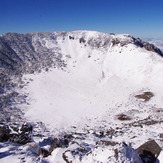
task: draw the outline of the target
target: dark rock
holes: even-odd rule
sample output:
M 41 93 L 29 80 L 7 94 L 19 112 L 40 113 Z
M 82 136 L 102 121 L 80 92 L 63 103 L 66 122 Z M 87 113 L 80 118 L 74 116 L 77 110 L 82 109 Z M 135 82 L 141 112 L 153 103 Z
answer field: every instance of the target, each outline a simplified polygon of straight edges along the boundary
M 44 141 L 38 144 L 40 145 L 38 146 L 42 145 L 43 145 L 43 146 L 48 144 L 50 145 L 50 146 L 49 150 L 43 149 L 45 148 L 40 148 L 39 153 L 39 155 L 42 155 L 44 157 L 48 157 L 53 151 L 55 149 L 59 147 L 59 148 L 63 148 L 68 147 L 69 143 L 69 142 L 68 138 L 72 137 L 69 135 L 67 135 L 63 137 L 58 139 L 59 138 L 54 138 L 52 141 L 51 138 L 44 139 Z M 51 139 L 51 144 L 50 144 L 49 143 Z
M 32 126 L 28 126 L 25 124 L 24 126 L 23 124 L 20 130 L 16 127 L 12 126 L 14 127 L 4 126 L 0 127 L 0 141 L 8 141 L 20 144 L 25 144 L 32 141 Z M 13 132 L 10 131 L 13 130 Z
M 20 144 L 24 144 L 28 143 L 32 141 L 32 137 L 28 134 L 26 133 L 22 133 L 20 134 L 11 134 L 9 140 L 9 141 Z
M 10 131 L 9 126 L 5 125 L 5 126 L 0 127 L 0 141 L 8 141 L 10 137 Z
M 22 125 L 19 132 L 16 134 L 12 134 L 10 137 L 10 141 L 15 143 L 24 144 L 25 144 L 32 141 L 32 134 L 33 126 L 30 124 L 26 123 Z
M 71 134 L 68 134 L 63 136 L 65 137 L 63 138 L 68 139 L 73 139 L 75 137 Z
M 74 40 L 74 37 L 70 36 L 69 37 L 70 41 L 71 39 Z
M 163 139 L 163 134 L 163 133 L 162 133 L 158 136 Z
M 26 123 L 22 125 L 20 131 L 23 133 L 32 133 L 33 127 L 31 124 Z
M 132 42 L 128 40 L 124 41 L 122 41 L 117 38 L 113 39 L 112 39 L 111 43 L 112 41 L 112 46 L 114 46 L 120 44 L 122 47 Z
M 66 153 L 70 152 L 70 150 L 68 150 L 64 152 L 62 156 L 65 162 L 68 163 L 72 163 L 72 161 L 68 159 L 68 156 L 66 156 Z
M 114 146 L 118 144 L 118 143 L 113 141 L 109 141 L 101 140 L 99 143 L 99 145 L 112 146 Z
M 119 153 L 117 148 L 115 149 L 114 150 L 114 156 L 116 160 L 118 160 L 118 156 L 119 158 L 118 153 Z
M 117 39 L 112 39 L 112 45 L 114 46 L 119 44 L 121 42 Z
M 87 41 L 83 38 L 80 38 L 79 41 L 81 43 L 85 43 Z
M 144 47 L 146 50 L 158 53 L 160 56 L 163 56 L 163 54 L 159 48 L 158 48 L 154 45 L 142 40 L 139 38 L 133 38 L 134 44 L 140 47 Z
M 151 92 L 145 92 L 142 94 L 134 96 L 139 99 L 143 99 L 145 103 L 146 102 L 148 101 L 155 95 Z
M 43 148 L 40 148 L 39 151 L 39 157 L 40 155 L 44 157 L 48 157 L 50 155 L 49 151 Z
M 157 158 L 159 155 L 161 151 L 161 149 L 159 145 L 154 141 L 156 140 L 151 140 L 147 142 L 142 145 L 138 148 L 137 147 L 136 151 L 139 155 L 141 158 L 143 162 L 144 163 L 154 163 L 157 159 Z
M 103 131 L 97 132 L 95 131 L 93 134 L 97 137 L 101 138 L 104 137 L 104 132 Z
M 111 35 L 115 35 L 115 33 L 108 33 Z
M 106 136 L 113 136 L 114 135 L 116 131 L 112 128 L 110 129 L 106 132 Z M 118 129 L 118 128 L 117 127 L 117 129 Z
M 54 149 L 58 147 L 57 142 L 58 144 L 58 139 L 56 138 L 55 137 L 51 143 L 49 151 L 50 155 L 52 153 Z
M 117 118 L 122 121 L 131 120 L 132 118 L 127 115 L 122 113 L 122 114 L 117 115 Z

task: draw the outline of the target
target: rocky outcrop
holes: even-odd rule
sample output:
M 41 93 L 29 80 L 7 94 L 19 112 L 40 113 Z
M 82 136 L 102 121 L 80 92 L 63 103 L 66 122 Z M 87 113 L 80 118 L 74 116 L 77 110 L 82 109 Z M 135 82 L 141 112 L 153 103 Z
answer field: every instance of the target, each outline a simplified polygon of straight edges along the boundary
M 0 141 L 2 142 L 7 141 L 20 144 L 25 144 L 32 141 L 33 140 L 32 137 L 32 133 L 33 127 L 29 124 L 25 123 L 27 124 L 23 124 L 20 128 L 12 126 L 5 125 L 0 127 Z
M 157 53 L 163 57 L 163 55 L 162 51 L 153 44 L 150 43 L 142 40 L 139 38 L 133 38 L 134 44 L 140 47 L 144 48 L 149 51 L 156 52 Z

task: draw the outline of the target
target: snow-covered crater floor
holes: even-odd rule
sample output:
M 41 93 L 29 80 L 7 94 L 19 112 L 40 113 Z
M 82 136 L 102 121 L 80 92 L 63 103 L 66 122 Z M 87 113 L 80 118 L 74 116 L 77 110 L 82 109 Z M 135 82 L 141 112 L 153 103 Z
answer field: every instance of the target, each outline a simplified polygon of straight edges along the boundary
M 160 135 L 162 133 L 163 111 L 162 105 L 163 103 L 162 87 L 163 75 L 163 61 L 161 57 L 155 55 L 151 52 L 146 52 L 138 48 L 136 50 L 131 44 L 127 48 L 112 48 L 104 57 L 103 52 L 95 51 L 89 57 L 85 55 L 81 56 L 81 55 L 76 56 L 76 51 L 71 52 L 72 58 L 67 60 L 68 64 L 67 69 L 63 70 L 55 69 L 49 69 L 49 71 L 43 71 L 38 74 L 26 75 L 22 78 L 26 84 L 22 92 L 29 96 L 27 100 L 29 104 L 21 106 L 25 111 L 25 115 L 30 121 L 37 122 L 43 122 L 52 135 L 56 136 L 63 132 L 68 133 L 87 133 L 83 141 L 87 143 L 92 150 L 91 156 L 89 155 L 82 156 L 82 160 L 85 162 L 94 162 L 99 161 L 103 162 L 114 161 L 113 157 L 114 153 L 111 149 L 107 147 L 102 149 L 106 152 L 101 152 L 101 149 L 94 148 L 96 143 L 100 141 L 100 138 L 97 139 L 92 133 L 101 131 L 106 133 L 112 129 L 116 132 L 112 136 L 107 137 L 107 140 L 118 142 L 125 142 L 131 145 L 135 149 L 148 140 L 155 139 L 162 148 L 163 144 Z M 47 160 L 50 161 L 61 161 L 65 150 L 57 148 Z M 150 98 L 148 102 L 144 102 L 144 99 L 139 99 L 134 96 L 142 94 L 145 92 L 151 92 L 154 96 Z M 125 115 L 128 119 L 117 119 L 121 115 Z M 74 162 L 81 159 L 73 157 Z M 82 144 L 81 140 L 77 143 Z M 67 157 L 72 158 L 69 154 Z M 110 155 L 110 161 L 108 158 Z
M 114 119 L 113 123 L 118 123 L 115 118 L 115 115 L 133 110 L 137 110 L 140 114 L 134 112 L 134 117 L 138 116 L 139 119 L 144 118 L 149 115 L 150 110 L 149 106 L 161 107 L 163 101 L 163 97 L 161 92 L 163 76 L 163 62 L 162 58 L 158 56 L 154 56 L 154 54 L 149 52 L 147 53 L 138 49 L 134 49 L 133 45 L 128 45 L 128 47 L 120 49 L 119 47 L 113 48 L 104 57 L 103 52 L 94 51 L 89 59 L 86 55 L 80 56 L 81 55 L 75 56 L 76 51 L 72 52 L 72 58 L 66 62 L 68 62 L 68 66 L 65 70 L 51 69 L 47 72 L 43 70 L 40 74 L 25 75 L 23 79 L 26 84 L 23 90 L 28 96 L 29 106 L 22 106 L 27 107 L 26 112 L 27 117 L 34 120 L 39 120 L 45 123 L 50 129 L 66 129 L 71 126 L 76 124 L 82 120 L 83 124 L 83 119 L 102 116 L 109 112 L 109 118 Z M 146 103 L 142 103 L 140 99 L 136 99 L 134 95 L 144 93 L 142 92 L 149 91 L 155 95 Z M 136 105 L 140 105 L 148 106 L 141 109 Z M 132 49 L 134 52 L 130 53 Z M 121 53 L 117 52 L 121 51 Z

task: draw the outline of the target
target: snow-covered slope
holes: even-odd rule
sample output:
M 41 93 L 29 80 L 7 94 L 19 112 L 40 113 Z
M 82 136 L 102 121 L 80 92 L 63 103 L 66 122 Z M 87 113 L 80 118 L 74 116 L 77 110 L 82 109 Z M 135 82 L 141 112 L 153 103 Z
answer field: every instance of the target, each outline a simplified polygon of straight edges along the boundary
M 7 34 L 1 37 L 1 68 L 9 69 L 14 68 L 14 74 L 21 74 L 21 79 L 19 87 L 13 87 L 12 89 L 17 91 L 24 101 L 21 100 L 11 103 L 23 112 L 23 118 L 35 124 L 42 122 L 46 127 L 46 131 L 41 131 L 45 137 L 59 137 L 65 134 L 71 134 L 73 139 L 67 148 L 57 148 L 53 151 L 51 156 L 44 159 L 49 162 L 64 162 L 65 158 L 74 162 L 124 162 L 122 161 L 134 162 L 134 159 L 140 161 L 136 154 L 128 147 L 122 150 L 121 143 L 131 144 L 134 150 L 147 140 L 154 139 L 163 147 L 160 136 L 162 132 L 162 115 L 163 111 L 162 107 L 163 101 L 162 89 L 163 77 L 163 60 L 161 51 L 152 45 L 139 39 L 136 39 L 126 34 L 117 35 L 115 34 L 107 34 L 91 31 L 76 31 L 67 33 L 60 32 L 48 33 L 37 33 L 22 35 L 14 34 Z M 105 146 L 106 141 L 114 142 L 115 146 Z M 14 42 L 14 38 L 24 43 L 18 45 Z M 34 136 L 35 142 L 41 142 L 41 138 Z M 121 151 L 118 158 L 115 157 L 115 151 Z M 4 91 L 10 91 L 5 87 L 3 87 Z M 128 151 L 132 156 L 126 155 Z M 40 134 L 36 129 L 35 133 Z M 11 49 L 14 51 L 12 54 Z
M 29 117 L 37 118 L 43 121 L 47 121 L 48 125 L 57 126 L 63 125 L 63 127 L 71 126 L 74 118 L 76 121 L 80 116 L 93 115 L 99 115 L 100 113 L 104 114 L 105 112 L 119 103 L 123 103 L 127 102 L 129 94 L 131 94 L 144 88 L 152 88 L 151 91 L 155 91 L 155 85 L 161 85 L 163 78 L 163 59 L 158 55 L 152 52 L 149 52 L 134 45 L 130 44 L 122 47 L 121 45 L 112 46 L 111 43 L 107 48 L 95 49 L 91 49 L 91 48 L 79 43 L 78 40 L 71 40 L 68 39 L 63 42 L 58 42 L 58 46 L 61 50 L 62 58 L 66 59 L 67 66 L 64 71 L 51 68 L 48 73 L 47 71 L 38 74 L 30 75 L 25 75 L 24 78 L 28 81 L 31 77 L 34 82 L 30 82 L 26 88 L 27 92 L 30 91 L 29 97 L 34 100 L 29 107 L 31 111 L 27 112 Z M 48 42 L 44 44 L 52 49 L 54 45 Z M 125 36 L 115 36 L 121 39 L 125 39 Z M 52 118 L 56 114 L 61 116 L 55 117 L 55 122 Z M 93 35 L 91 32 L 89 35 Z

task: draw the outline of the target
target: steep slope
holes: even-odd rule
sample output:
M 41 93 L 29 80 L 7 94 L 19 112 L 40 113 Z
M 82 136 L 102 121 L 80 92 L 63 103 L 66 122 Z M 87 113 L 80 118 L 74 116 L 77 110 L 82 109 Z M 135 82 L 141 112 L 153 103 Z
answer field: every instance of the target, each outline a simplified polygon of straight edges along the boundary
M 162 94 L 163 70 L 163 63 L 162 52 L 155 46 L 126 34 L 117 35 L 115 34 L 106 34 L 93 31 L 77 31 L 73 32 L 36 33 L 26 34 L 5 34 L 0 37 L 0 58 L 1 78 L 9 80 L 1 80 L 1 102 L 3 105 L 1 107 L 1 118 L 5 124 L 10 124 L 14 122 L 20 123 L 27 121 L 34 123 L 34 141 L 40 145 L 45 147 L 53 137 L 61 138 L 61 147 L 54 150 L 50 156 L 43 161 L 54 162 L 63 162 L 67 160 L 75 162 L 119 162 L 135 160 L 140 161 L 137 155 L 128 147 L 122 149 L 121 143 L 124 142 L 131 145 L 135 149 L 144 142 L 150 139 L 154 139 L 158 141 L 160 146 L 163 147 L 160 136 L 162 128 L 162 106 L 163 98 Z M 28 162 L 37 162 L 37 158 L 32 155 L 32 150 L 28 147 L 30 155 Z M 68 135 L 69 144 L 67 147 L 62 141 L 62 137 Z M 127 150 L 133 156 L 127 156 L 125 150 Z M 116 151 L 120 152 L 119 157 L 116 159 Z M 27 146 L 20 150 L 26 150 Z M 6 146 L 2 145 L 5 151 Z M 51 138 L 45 139 L 47 137 Z
M 150 51 L 154 51 L 161 55 L 163 55 L 159 49 L 153 45 L 139 39 L 134 38 L 129 35 L 124 35 L 106 34 L 97 32 L 89 31 L 77 31 L 75 32 L 64 32 L 42 33 L 34 33 L 26 34 L 8 33 L 0 36 L 0 60 L 1 68 L 9 69 L 13 71 L 15 69 L 18 71 L 29 72 L 39 70 L 46 67 L 53 67 L 57 66 L 60 67 L 65 66 L 62 59 L 62 55 L 60 47 L 57 46 L 63 44 L 69 44 L 70 46 L 68 50 L 71 50 L 71 46 L 75 44 L 79 46 L 88 46 L 89 49 L 97 49 L 106 51 L 110 46 L 114 46 L 119 45 L 122 47 L 129 44 L 135 44 L 136 46 L 144 48 Z

